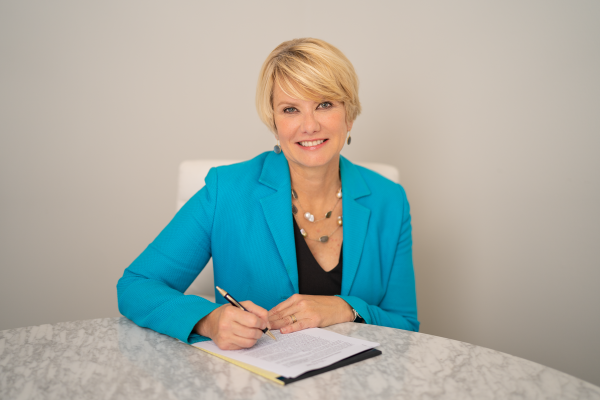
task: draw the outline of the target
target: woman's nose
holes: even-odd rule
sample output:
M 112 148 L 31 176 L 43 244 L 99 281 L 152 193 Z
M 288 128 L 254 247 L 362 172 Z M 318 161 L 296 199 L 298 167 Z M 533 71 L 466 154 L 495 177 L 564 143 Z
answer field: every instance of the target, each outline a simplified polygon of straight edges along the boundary
M 320 125 L 314 114 L 312 112 L 310 113 L 305 113 L 302 125 L 303 130 L 302 128 L 303 133 L 311 134 L 319 131 L 320 129 Z

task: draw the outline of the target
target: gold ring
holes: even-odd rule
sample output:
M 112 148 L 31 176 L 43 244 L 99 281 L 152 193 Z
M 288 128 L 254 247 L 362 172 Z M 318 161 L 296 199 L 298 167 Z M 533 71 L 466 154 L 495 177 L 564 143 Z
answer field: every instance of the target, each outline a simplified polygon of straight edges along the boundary
M 291 314 L 290 317 L 292 320 L 292 324 L 297 322 L 297 320 L 295 316 L 293 315 L 295 314 Z

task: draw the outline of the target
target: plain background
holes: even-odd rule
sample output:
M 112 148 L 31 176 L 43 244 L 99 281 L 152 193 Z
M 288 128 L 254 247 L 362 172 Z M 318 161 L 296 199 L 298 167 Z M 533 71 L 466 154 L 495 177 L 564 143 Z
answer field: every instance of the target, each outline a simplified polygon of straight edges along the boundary
M 123 271 L 174 215 L 178 163 L 186 159 L 209 158 L 247 159 L 272 148 L 275 140 L 254 112 L 254 91 L 259 68 L 271 49 L 286 39 L 309 36 L 325 39 L 340 48 L 354 64 L 360 78 L 363 112 L 354 125 L 352 145 L 342 152 L 351 160 L 389 163 L 399 168 L 411 202 L 414 231 L 414 253 L 421 331 L 492 348 L 544 364 L 600 385 L 600 22 L 600 4 L 596 1 L 373 1 L 231 2 L 169 1 L 1 1 L 0 5 L 0 329 L 118 315 L 115 284 Z

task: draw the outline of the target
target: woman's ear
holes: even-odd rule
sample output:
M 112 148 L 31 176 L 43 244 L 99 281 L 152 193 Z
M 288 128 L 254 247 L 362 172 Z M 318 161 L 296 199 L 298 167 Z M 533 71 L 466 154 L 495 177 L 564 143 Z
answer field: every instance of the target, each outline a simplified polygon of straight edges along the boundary
M 354 121 L 348 122 L 347 120 L 346 124 L 347 122 L 347 132 L 350 132 L 352 129 Z

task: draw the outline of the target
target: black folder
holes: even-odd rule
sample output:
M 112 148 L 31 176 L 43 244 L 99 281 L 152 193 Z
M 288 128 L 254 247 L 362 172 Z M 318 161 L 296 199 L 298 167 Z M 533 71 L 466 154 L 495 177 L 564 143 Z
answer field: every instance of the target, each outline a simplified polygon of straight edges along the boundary
M 370 349 L 354 355 L 345 359 L 339 361 L 326 367 L 321 368 L 307 372 L 294 378 L 277 377 L 277 379 L 284 383 L 285 385 L 323 373 L 361 361 L 374 357 L 381 355 L 383 353 L 379 350 L 375 349 Z

